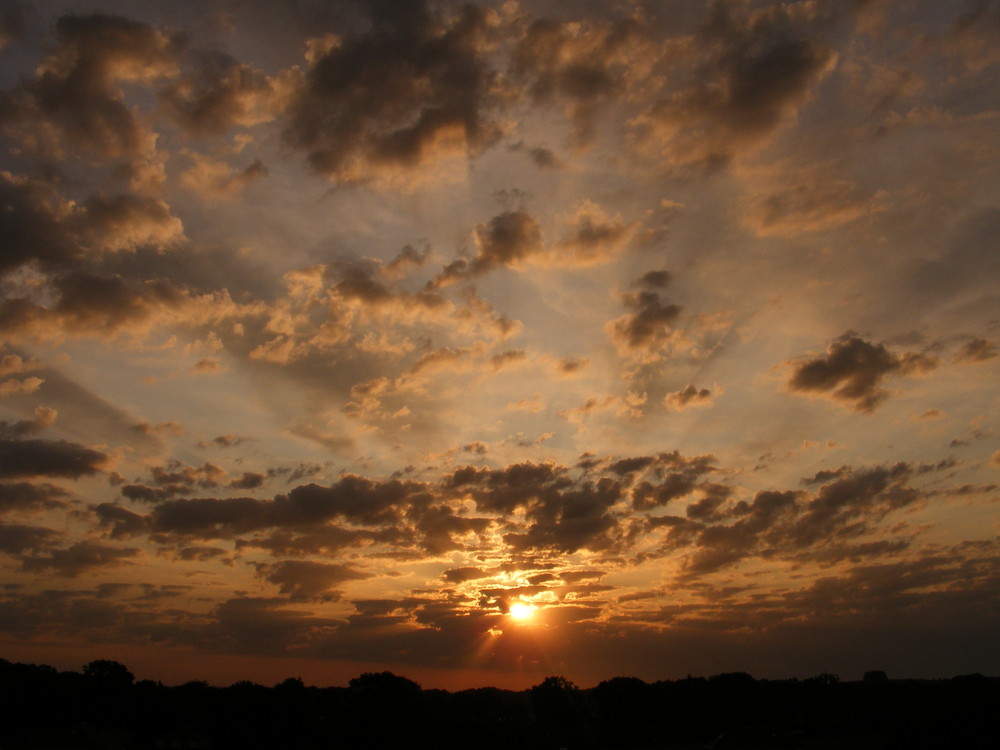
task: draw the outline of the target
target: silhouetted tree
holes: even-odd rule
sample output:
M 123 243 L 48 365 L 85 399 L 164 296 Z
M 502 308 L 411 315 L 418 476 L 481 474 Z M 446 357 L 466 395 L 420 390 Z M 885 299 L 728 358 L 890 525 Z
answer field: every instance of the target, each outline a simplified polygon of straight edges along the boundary
M 602 682 L 593 689 L 592 694 L 597 707 L 602 744 L 608 747 L 631 747 L 652 742 L 651 721 L 654 715 L 661 718 L 654 710 L 651 699 L 652 690 L 643 680 L 633 677 L 617 677 Z
M 420 685 L 406 678 L 385 671 L 378 673 L 364 673 L 349 681 L 347 706 L 354 729 L 354 744 L 363 746 L 382 747 L 398 744 L 406 740 L 412 741 L 420 717 L 421 691 Z
M 586 745 L 593 735 L 593 731 L 585 711 L 583 696 L 575 684 L 561 676 L 550 676 L 530 689 L 531 703 L 544 736 L 550 745 L 560 747 L 566 746 L 577 747 Z
M 83 674 L 89 678 L 100 681 L 103 685 L 123 688 L 132 685 L 134 681 L 134 675 L 123 665 L 117 661 L 100 659 L 90 662 L 83 667 Z

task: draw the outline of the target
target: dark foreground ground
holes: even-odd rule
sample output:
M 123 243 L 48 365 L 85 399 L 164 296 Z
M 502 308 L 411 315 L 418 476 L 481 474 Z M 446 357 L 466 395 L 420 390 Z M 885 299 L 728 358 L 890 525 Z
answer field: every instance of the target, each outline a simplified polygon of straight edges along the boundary
M 151 748 L 186 750 L 330 750 L 359 748 L 620 749 L 769 748 L 811 750 L 846 748 L 861 750 L 942 748 L 961 750 L 1000 748 L 1000 678 L 970 675 L 944 680 L 890 680 L 882 672 L 869 672 L 861 682 L 843 682 L 827 674 L 803 680 L 756 680 L 744 672 L 649 683 L 623 676 L 582 691 L 561 677 L 550 677 L 525 692 L 485 688 L 455 692 L 422 689 L 414 681 L 388 673 L 365 673 L 345 687 L 310 688 L 294 677 L 270 688 L 245 681 L 221 689 L 196 681 L 172 688 L 152 681 L 135 681 L 125 666 L 104 659 L 87 664 L 81 672 L 59 672 L 47 666 L 16 664 L 0 660 L 0 750 L 143 750 Z

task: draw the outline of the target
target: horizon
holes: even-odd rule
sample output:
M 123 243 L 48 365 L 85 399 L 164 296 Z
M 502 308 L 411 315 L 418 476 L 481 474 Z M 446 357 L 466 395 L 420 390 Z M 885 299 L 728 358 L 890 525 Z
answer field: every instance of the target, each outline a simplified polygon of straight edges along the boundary
M 425 685 L 405 674 L 398 674 L 390 670 L 360 671 L 342 684 L 318 684 L 305 679 L 298 675 L 289 674 L 273 682 L 259 682 L 248 677 L 225 682 L 194 679 L 179 683 L 165 683 L 161 680 L 135 674 L 129 666 L 115 660 L 98 658 L 75 669 L 57 669 L 57 673 L 87 674 L 93 667 L 108 664 L 119 673 L 131 675 L 132 686 L 142 682 L 153 683 L 168 688 L 176 688 L 191 684 L 203 684 L 213 688 L 239 687 L 245 683 L 272 690 L 290 681 L 301 682 L 303 687 L 318 689 L 349 689 L 351 682 L 368 677 L 386 675 L 413 683 L 422 690 L 443 690 L 447 692 L 460 692 L 464 690 L 497 689 L 518 692 L 528 691 L 548 681 L 557 680 L 572 688 L 585 691 L 595 689 L 605 683 L 612 683 L 618 680 L 637 680 L 647 685 L 693 681 L 709 681 L 724 678 L 748 678 L 754 682 L 808 683 L 813 681 L 834 684 L 901 682 L 944 682 L 971 678 L 1000 679 L 1000 675 L 985 675 L 981 673 L 958 674 L 945 677 L 893 676 L 881 670 L 867 670 L 857 678 L 845 677 L 835 673 L 823 672 L 808 676 L 762 677 L 741 671 L 710 674 L 688 674 L 682 677 L 645 680 L 631 675 L 620 674 L 590 685 L 579 685 L 561 675 L 547 675 L 520 688 L 502 687 L 495 685 L 478 685 L 454 689 Z M 49 664 L 29 664 L 4 660 L 12 666 L 26 666 L 30 668 L 54 668 Z M 105 666 L 103 672 L 109 672 Z
M 0 9 L 0 649 L 8 660 L 78 668 L 100 654 L 156 681 L 230 683 L 256 674 L 338 680 L 386 670 L 430 686 L 532 685 L 551 674 L 588 686 L 626 673 L 644 680 L 742 672 L 764 679 L 883 670 L 894 679 L 1000 673 L 1000 279 L 999 4 L 988 0 L 655 2 L 304 0 L 278 8 L 266 1 L 13 0 Z

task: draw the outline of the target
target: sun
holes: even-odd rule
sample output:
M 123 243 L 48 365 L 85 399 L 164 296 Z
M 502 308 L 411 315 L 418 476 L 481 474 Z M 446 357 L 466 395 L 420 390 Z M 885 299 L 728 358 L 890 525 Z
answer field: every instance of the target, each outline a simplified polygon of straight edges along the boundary
M 536 607 L 530 604 L 521 602 L 515 602 L 510 605 L 509 612 L 510 616 L 515 620 L 524 622 L 532 619 L 536 611 Z

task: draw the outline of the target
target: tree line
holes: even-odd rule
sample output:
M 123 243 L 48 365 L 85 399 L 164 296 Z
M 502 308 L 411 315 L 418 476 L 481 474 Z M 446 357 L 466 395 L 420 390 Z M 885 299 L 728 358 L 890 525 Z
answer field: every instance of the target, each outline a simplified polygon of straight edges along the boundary
M 828 673 L 806 679 L 759 680 L 744 672 L 648 682 L 632 677 L 616 677 L 584 690 L 555 675 L 522 692 L 488 687 L 453 692 L 422 688 L 415 682 L 389 672 L 360 674 L 345 687 L 308 687 L 300 678 L 289 678 L 271 687 L 244 680 L 222 688 L 195 680 L 175 687 L 135 678 L 125 665 L 109 660 L 95 660 L 76 672 L 0 660 L 0 690 L 5 697 L 0 745 L 5 750 L 77 749 L 116 750 L 170 749 L 175 750 L 330 750 L 358 748 L 561 748 L 617 749 L 870 747 L 875 748 L 991 748 L 999 746 L 996 713 L 1000 700 L 1000 678 L 974 674 L 943 680 L 890 680 L 882 671 L 867 672 L 862 681 L 846 682 Z

